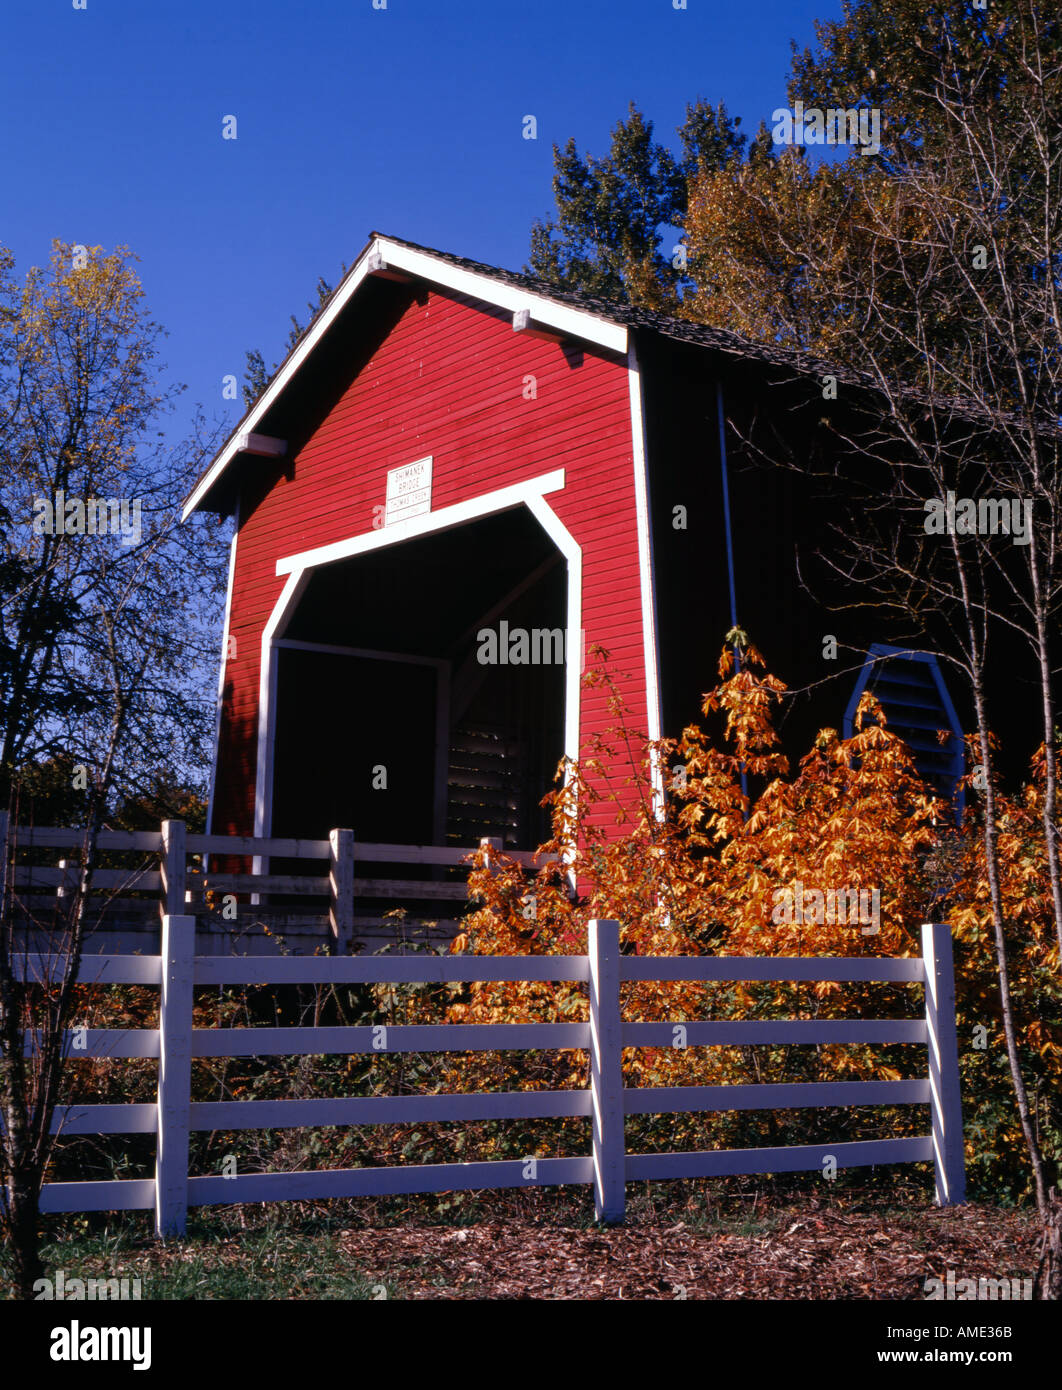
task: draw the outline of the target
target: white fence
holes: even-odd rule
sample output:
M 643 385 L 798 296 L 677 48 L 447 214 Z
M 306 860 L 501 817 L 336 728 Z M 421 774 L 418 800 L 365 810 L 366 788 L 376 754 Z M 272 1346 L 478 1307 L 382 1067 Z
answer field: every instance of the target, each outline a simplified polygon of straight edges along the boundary
M 72 1105 L 58 1110 L 54 1121 L 64 1134 L 156 1133 L 155 1179 L 50 1183 L 42 1191 L 43 1212 L 155 1209 L 157 1234 L 183 1233 L 189 1206 L 561 1184 L 592 1184 L 598 1220 L 623 1220 L 627 1181 L 818 1170 L 831 1154 L 838 1168 L 916 1161 L 934 1161 L 937 1202 L 950 1205 L 964 1201 L 964 1169 L 950 931 L 939 924 L 922 927 L 922 958 L 767 958 L 621 955 L 616 922 L 591 922 L 587 956 L 213 957 L 195 956 L 195 918 L 166 915 L 160 956 L 87 956 L 82 963 L 80 982 L 159 985 L 161 992 L 158 1030 L 88 1030 L 84 1048 L 67 1056 L 159 1059 L 156 1104 Z M 622 1048 L 674 1046 L 674 1023 L 621 1021 L 620 984 L 645 981 L 863 981 L 925 984 L 924 1016 L 886 1020 L 683 1021 L 686 1045 L 905 1043 L 928 1045 L 928 1075 L 914 1080 L 630 1089 L 622 1084 Z M 188 1176 L 189 1133 L 200 1131 L 578 1116 L 592 1117 L 592 1151 L 586 1156 L 537 1159 L 532 1167 L 522 1160 L 217 1176 Z M 395 1097 L 217 1102 L 190 1101 L 192 1057 L 519 1050 L 587 1049 L 591 1057 L 587 1089 Z M 589 983 L 589 1023 L 407 1026 L 239 1028 L 194 1029 L 191 1022 L 194 985 L 466 981 L 565 981 Z M 648 1154 L 626 1152 L 623 1118 L 630 1114 L 928 1104 L 932 1123 L 926 1136 L 772 1148 Z M 61 973 L 62 961 L 30 956 L 20 962 L 23 977 L 43 980 Z
M 238 937 L 241 953 L 275 953 L 278 934 L 308 950 L 327 940 L 337 954 L 348 954 L 356 942 L 366 945 L 388 934 L 380 920 L 389 905 L 418 903 L 434 917 L 467 904 L 471 847 L 370 843 L 356 840 L 352 829 L 333 829 L 326 840 L 189 834 L 183 820 L 169 820 L 153 831 L 100 831 L 97 844 L 102 853 L 145 860 L 125 868 L 100 868 L 95 871 L 89 907 L 92 945 L 105 940 L 105 948 L 122 954 L 157 945 L 161 913 L 197 916 L 201 944 L 227 954 Z M 79 871 L 76 860 L 59 859 L 57 864 L 13 864 L 8 875 L 13 903 L 26 921 L 47 922 L 47 914 L 62 909 L 64 896 L 76 888 Z M 0 814 L 0 859 L 26 852 L 59 852 L 79 849 L 85 832 L 65 827 L 7 826 L 7 814 Z M 505 856 L 521 864 L 543 863 L 556 857 L 509 848 Z M 304 861 L 305 872 L 271 874 L 270 863 L 277 860 Z M 249 864 L 250 870 L 217 867 L 219 860 Z M 502 842 L 492 839 L 479 842 L 500 852 Z M 359 904 L 376 903 L 375 911 L 359 913 Z M 431 877 L 409 877 L 410 870 L 430 873 Z M 154 938 L 145 943 L 145 929 L 151 930 Z

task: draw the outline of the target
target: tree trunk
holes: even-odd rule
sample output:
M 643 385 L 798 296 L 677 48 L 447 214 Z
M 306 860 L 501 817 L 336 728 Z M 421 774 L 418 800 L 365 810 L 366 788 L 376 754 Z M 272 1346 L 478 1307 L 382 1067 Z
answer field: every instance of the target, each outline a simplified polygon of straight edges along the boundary
M 1042 1301 L 1057 1301 L 1062 1299 L 1062 1201 L 1057 1190 L 1052 1187 L 1047 1208 L 1043 1214 L 1040 1256 L 1034 1284 L 1034 1297 Z
M 15 1283 L 19 1298 L 30 1302 L 34 1297 L 34 1283 L 43 1276 L 43 1266 L 40 1259 L 39 1200 L 40 1186 L 32 1172 L 16 1173 L 7 1185 L 7 1198 L 9 1206 L 9 1231 Z
M 1002 1021 L 1008 1060 L 1022 1131 L 1032 1168 L 1038 1209 L 1042 1215 L 1047 1208 L 1047 1192 L 1043 1158 L 1033 1123 L 1017 1045 L 1006 953 L 1003 906 L 999 880 L 994 776 L 992 768 L 985 700 L 980 666 L 976 661 L 973 665 L 973 692 L 981 754 L 985 772 L 985 792 L 983 837 L 990 898 Z M 976 651 L 976 634 L 971 620 L 970 629 Z
M 1035 544 L 1030 544 L 1029 560 L 1033 597 L 1036 637 L 1034 647 L 1039 669 L 1045 751 L 1045 784 L 1042 816 L 1051 895 L 1059 954 L 1059 962 L 1062 969 L 1062 871 L 1060 867 L 1056 818 L 1058 777 L 1056 747 L 1055 717 L 1045 600 L 1043 595 Z

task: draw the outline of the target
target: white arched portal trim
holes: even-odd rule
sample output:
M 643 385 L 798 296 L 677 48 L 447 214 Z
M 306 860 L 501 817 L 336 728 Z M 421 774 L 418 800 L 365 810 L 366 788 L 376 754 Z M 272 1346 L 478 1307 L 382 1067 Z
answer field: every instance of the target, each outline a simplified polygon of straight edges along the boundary
M 278 560 L 275 573 L 288 576 L 262 634 L 258 716 L 255 809 L 255 836 L 268 837 L 272 830 L 272 789 L 276 725 L 277 651 L 314 568 L 453 528 L 525 504 L 567 560 L 567 618 L 568 632 L 565 695 L 565 756 L 577 759 L 579 748 L 582 633 L 582 550 L 544 497 L 564 488 L 563 468 L 444 508 L 420 517 Z M 260 861 L 256 861 L 255 872 L 261 872 Z
M 574 538 L 542 495 L 527 499 L 527 506 L 565 558 L 567 566 L 567 621 L 564 755 L 572 761 L 579 757 L 581 679 L 585 642 L 582 630 L 582 551 Z

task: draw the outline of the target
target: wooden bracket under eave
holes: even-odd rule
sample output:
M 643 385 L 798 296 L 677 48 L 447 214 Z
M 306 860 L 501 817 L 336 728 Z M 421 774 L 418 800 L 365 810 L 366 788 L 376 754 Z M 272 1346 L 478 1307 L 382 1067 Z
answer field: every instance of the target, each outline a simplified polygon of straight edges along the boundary
M 513 331 L 524 334 L 531 338 L 558 343 L 564 339 L 562 334 L 542 328 L 533 322 L 530 310 L 526 309 L 514 310 L 513 319 Z
M 366 267 L 366 273 L 382 279 L 390 280 L 401 283 L 409 283 L 414 278 L 410 275 L 390 268 L 379 251 L 375 250 L 369 255 Z
M 278 458 L 287 454 L 287 441 L 272 436 L 244 431 L 238 438 L 237 447 L 238 452 L 257 456 Z

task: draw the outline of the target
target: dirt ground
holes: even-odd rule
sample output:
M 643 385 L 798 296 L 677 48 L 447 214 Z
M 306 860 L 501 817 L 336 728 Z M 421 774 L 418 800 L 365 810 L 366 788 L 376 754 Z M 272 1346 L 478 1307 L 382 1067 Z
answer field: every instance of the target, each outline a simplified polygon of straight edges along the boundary
M 971 1205 L 892 1216 L 794 1208 L 774 1221 L 772 1230 L 757 1236 L 689 1229 L 685 1224 L 586 1230 L 529 1220 L 491 1221 L 459 1228 L 419 1225 L 348 1230 L 340 1236 L 342 1247 L 366 1276 L 396 1282 L 401 1298 L 453 1300 L 494 1299 L 648 1299 L 923 1300 L 925 1279 L 955 1271 L 955 1278 L 1032 1277 L 1037 1265 L 1038 1231 L 1028 1215 Z

